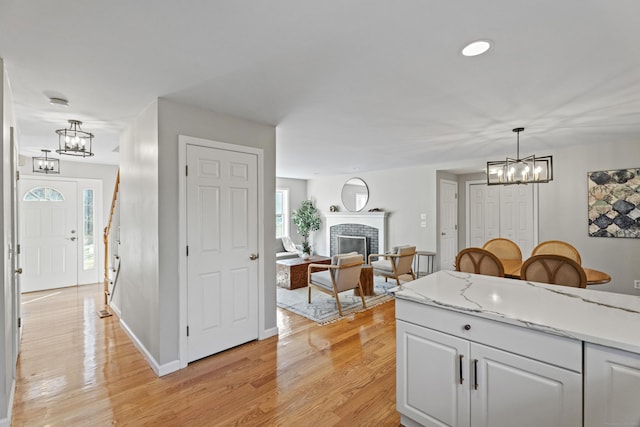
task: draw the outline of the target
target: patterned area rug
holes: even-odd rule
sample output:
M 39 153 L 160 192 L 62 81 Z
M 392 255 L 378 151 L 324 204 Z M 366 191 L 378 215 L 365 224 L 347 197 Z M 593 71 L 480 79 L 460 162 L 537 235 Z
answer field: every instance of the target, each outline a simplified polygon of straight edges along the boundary
M 308 287 L 291 290 L 277 287 L 277 305 L 282 308 L 312 320 L 322 325 L 341 319 L 339 315 L 335 299 L 330 295 L 313 288 L 311 292 L 311 304 L 307 303 Z M 365 296 L 366 305 L 368 309 L 393 299 L 393 295 L 387 291 L 397 286 L 395 280 L 389 280 L 386 284 L 383 277 L 374 277 L 374 288 L 375 296 Z M 346 291 L 339 294 L 341 304 L 344 317 L 348 317 L 349 314 L 364 311 L 360 297 L 353 295 L 353 291 Z

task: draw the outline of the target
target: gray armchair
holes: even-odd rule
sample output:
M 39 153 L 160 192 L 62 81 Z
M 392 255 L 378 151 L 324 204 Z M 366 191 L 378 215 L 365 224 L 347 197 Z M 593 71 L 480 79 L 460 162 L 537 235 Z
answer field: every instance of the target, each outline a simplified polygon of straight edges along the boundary
M 339 255 L 334 256 L 331 265 L 323 264 L 310 264 L 308 267 L 308 302 L 311 303 L 311 288 L 313 287 L 323 292 L 334 295 L 340 316 L 342 316 L 342 310 L 338 294 L 344 291 L 359 288 L 363 307 L 366 308 L 363 290 L 361 286 L 360 279 L 361 268 L 364 263 L 362 255 L 355 253 Z
M 402 275 L 409 275 L 415 280 L 415 275 L 412 269 L 413 261 L 416 254 L 416 247 L 406 245 L 393 248 L 392 252 L 385 254 L 369 254 L 369 263 L 373 268 L 374 275 L 385 276 L 385 281 L 389 278 L 395 279 L 399 287 L 400 283 L 399 277 Z M 378 257 L 378 260 L 372 262 L 372 257 Z

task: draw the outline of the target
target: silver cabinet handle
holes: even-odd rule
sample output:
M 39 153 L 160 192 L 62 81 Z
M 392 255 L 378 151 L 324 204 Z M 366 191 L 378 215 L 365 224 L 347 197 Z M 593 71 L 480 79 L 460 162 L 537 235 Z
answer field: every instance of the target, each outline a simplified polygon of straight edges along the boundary
M 251 254 L 249 258 L 251 259 L 249 260 L 256 260 L 260 257 L 259 256 L 258 254 Z

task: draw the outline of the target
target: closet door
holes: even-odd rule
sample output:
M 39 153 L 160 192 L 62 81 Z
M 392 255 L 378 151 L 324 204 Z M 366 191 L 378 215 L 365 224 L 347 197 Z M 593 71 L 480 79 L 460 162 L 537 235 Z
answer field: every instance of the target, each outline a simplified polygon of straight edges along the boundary
M 533 206 L 533 185 L 510 185 L 510 186 L 500 186 L 500 236 L 511 240 L 517 243 L 522 252 L 523 258 L 527 258 L 530 254 L 534 246 Z

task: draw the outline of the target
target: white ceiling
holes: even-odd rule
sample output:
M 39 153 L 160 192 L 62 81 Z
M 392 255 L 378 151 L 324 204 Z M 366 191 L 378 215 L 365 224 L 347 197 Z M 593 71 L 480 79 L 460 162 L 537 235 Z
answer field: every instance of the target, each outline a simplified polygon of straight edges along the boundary
M 640 0 L 473 0 L 463 1 L 405 0 L 241 0 L 139 1 L 0 0 L 0 53 L 9 74 L 20 133 L 21 154 L 32 156 L 42 148 L 57 149 L 55 130 L 66 126 L 68 118 L 83 120 L 83 129 L 95 133 L 95 157 L 85 161 L 117 163 L 118 134 L 157 96 L 277 126 L 277 175 L 300 178 L 446 162 L 462 157 L 496 159 L 515 155 L 514 127 L 525 126 L 521 139 L 521 153 L 544 155 L 556 147 L 614 141 L 640 143 Z M 478 39 L 492 39 L 494 46 L 486 55 L 466 59 L 459 52 L 468 42 Z M 66 97 L 71 105 L 65 109 L 48 104 L 49 96 Z

